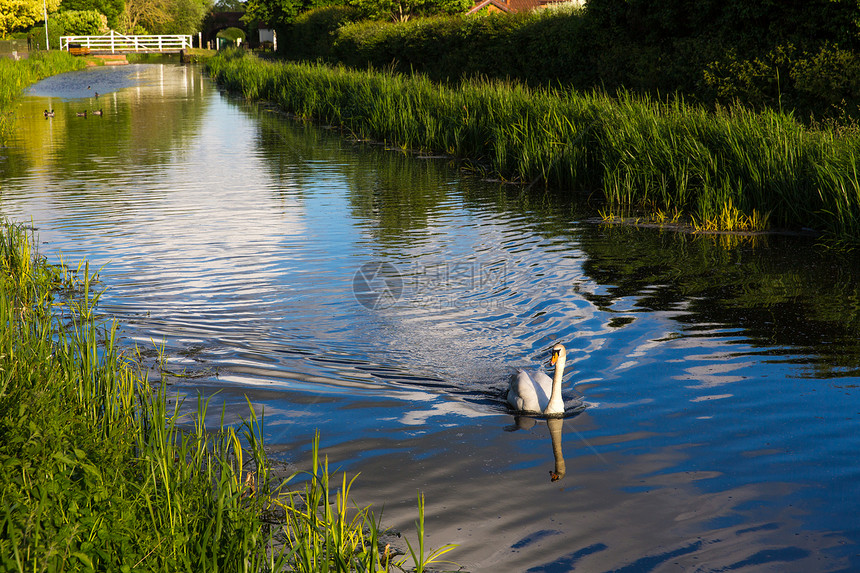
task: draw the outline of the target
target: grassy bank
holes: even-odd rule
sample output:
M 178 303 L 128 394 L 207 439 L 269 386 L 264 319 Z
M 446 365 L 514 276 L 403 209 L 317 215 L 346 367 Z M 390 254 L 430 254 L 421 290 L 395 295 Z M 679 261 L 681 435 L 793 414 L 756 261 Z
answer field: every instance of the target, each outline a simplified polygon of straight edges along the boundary
M 184 49 L 182 54 L 139 53 L 130 53 L 125 55 L 129 63 L 163 63 L 167 62 L 176 63 L 201 63 L 214 56 L 218 52 L 215 50 L 204 49 L 198 48 Z
M 477 161 L 504 177 L 586 192 L 600 192 L 611 209 L 644 208 L 657 217 L 684 215 L 698 229 L 750 230 L 771 227 L 812 228 L 849 243 L 860 241 L 860 179 L 857 168 L 860 136 L 856 131 L 836 132 L 806 128 L 786 115 L 773 112 L 755 113 L 741 110 L 712 112 L 680 102 L 666 103 L 628 95 L 613 98 L 597 93 L 532 89 L 506 82 L 469 82 L 452 89 L 418 76 L 355 71 L 339 67 L 264 61 L 239 53 L 225 53 L 207 61 L 206 68 L 219 83 L 250 98 L 270 100 L 289 112 L 345 127 L 359 137 L 376 139 L 407 148 L 437 150 Z
M 67 52 L 54 51 L 48 52 L 31 52 L 27 59 L 16 61 L 10 59 L 0 58 L 0 144 L 4 144 L 13 126 L 14 118 L 14 101 L 23 91 L 27 87 L 43 78 L 65 72 L 83 69 L 86 65 L 82 59 L 70 56 Z
M 362 571 L 388 571 L 406 564 L 378 544 L 379 522 L 369 509 L 351 507 L 347 478 L 334 479 L 315 447 L 310 471 L 301 475 L 303 490 L 289 492 L 273 472 L 264 449 L 261 423 L 251 410 L 243 427 L 205 428 L 204 421 L 208 402 L 199 398 L 195 414 L 183 419 L 178 404 L 168 409 L 162 384 L 150 385 L 132 353 L 128 356 L 115 345 L 116 326 L 95 320 L 96 295 L 92 294 L 92 275 L 84 265 L 76 271 L 48 265 L 32 251 L 33 240 L 21 226 L 0 225 L 0 358 L 0 571 Z M 419 570 L 441 553 L 424 553 L 419 499 L 419 541 L 414 560 Z

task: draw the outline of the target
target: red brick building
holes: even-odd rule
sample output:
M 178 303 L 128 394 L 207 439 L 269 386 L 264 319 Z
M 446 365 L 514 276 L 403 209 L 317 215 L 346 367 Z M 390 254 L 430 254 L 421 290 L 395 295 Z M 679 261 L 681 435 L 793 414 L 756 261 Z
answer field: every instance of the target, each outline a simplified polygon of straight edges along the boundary
M 468 11 L 468 14 L 473 14 L 482 10 L 507 12 L 510 13 L 528 11 L 543 8 L 550 5 L 555 5 L 565 3 L 564 0 L 478 0 L 473 8 Z M 576 3 L 580 5 L 585 3 L 581 1 Z

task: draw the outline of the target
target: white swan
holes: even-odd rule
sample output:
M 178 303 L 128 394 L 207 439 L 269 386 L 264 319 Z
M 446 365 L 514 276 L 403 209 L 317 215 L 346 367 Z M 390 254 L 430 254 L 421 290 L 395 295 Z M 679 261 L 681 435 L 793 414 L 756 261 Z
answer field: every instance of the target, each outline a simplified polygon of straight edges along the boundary
M 554 376 L 551 380 L 543 371 L 536 371 L 533 376 L 521 369 L 512 376 L 507 396 L 507 400 L 518 412 L 535 413 L 547 415 L 559 415 L 564 414 L 564 405 L 561 395 L 562 378 L 566 359 L 566 348 L 561 344 L 557 344 L 552 348 L 551 364 L 555 366 Z

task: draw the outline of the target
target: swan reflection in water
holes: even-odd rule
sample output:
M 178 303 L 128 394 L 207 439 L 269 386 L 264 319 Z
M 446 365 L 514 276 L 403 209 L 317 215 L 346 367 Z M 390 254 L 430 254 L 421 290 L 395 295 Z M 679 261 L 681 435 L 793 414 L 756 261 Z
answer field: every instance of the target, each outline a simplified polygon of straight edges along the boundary
M 534 426 L 538 421 L 528 415 L 543 415 L 550 431 L 555 462 L 555 468 L 550 473 L 552 482 L 562 479 L 566 473 L 561 443 L 564 415 L 569 411 L 562 398 L 562 383 L 567 354 L 566 348 L 561 344 L 555 344 L 551 350 L 550 365 L 554 367 L 554 374 L 552 379 L 540 369 L 530 372 L 520 369 L 512 375 L 506 397 L 507 401 L 520 415 L 515 416 L 515 426 L 509 430 L 528 429 Z M 585 409 L 581 402 L 575 410 Z
M 554 461 L 554 469 L 550 471 L 551 481 L 554 482 L 564 478 L 566 470 L 562 447 L 562 431 L 564 418 L 556 417 L 544 419 L 549 429 L 551 438 Z M 529 430 L 538 424 L 539 420 L 529 417 L 521 417 L 517 416 L 515 419 L 515 425 L 507 427 L 506 430 L 511 431 L 515 431 L 520 429 Z

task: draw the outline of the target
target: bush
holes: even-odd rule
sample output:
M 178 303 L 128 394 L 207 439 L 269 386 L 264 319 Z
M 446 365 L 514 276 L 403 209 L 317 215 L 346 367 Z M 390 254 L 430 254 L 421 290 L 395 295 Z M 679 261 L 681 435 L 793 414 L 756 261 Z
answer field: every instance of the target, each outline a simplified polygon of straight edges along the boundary
M 530 85 L 562 85 L 581 90 L 600 89 L 610 93 L 626 90 L 665 98 L 677 96 L 711 106 L 741 104 L 756 109 L 770 108 L 796 112 L 802 117 L 850 119 L 860 117 L 858 58 L 852 48 L 857 42 L 857 24 L 847 16 L 846 0 L 811 0 L 822 10 L 806 18 L 793 3 L 785 2 L 771 13 L 761 0 L 747 2 L 703 0 L 692 11 L 686 2 L 667 0 L 656 7 L 653 0 L 593 0 L 584 9 L 540 10 L 527 13 L 421 18 L 398 23 L 372 21 L 352 22 L 336 10 L 308 17 L 286 51 L 291 58 L 342 63 L 349 66 L 423 73 L 435 81 L 455 81 L 465 78 L 482 77 L 517 80 Z M 782 30 L 772 30 L 778 20 L 774 14 L 789 21 Z
M 221 38 L 229 41 L 235 44 L 240 40 L 244 42 L 246 35 L 244 31 L 239 28 L 231 27 L 226 28 L 226 29 L 219 31 L 216 35 L 217 38 Z
M 816 53 L 806 54 L 793 65 L 791 76 L 798 94 L 799 104 L 824 117 L 834 117 L 845 120 L 852 117 L 860 117 L 860 56 L 855 52 L 828 45 L 823 47 Z
M 401 71 L 420 71 L 437 80 L 456 79 L 481 75 L 496 77 L 523 76 L 518 71 L 522 68 L 523 52 L 528 52 L 528 47 L 519 45 L 516 32 L 537 16 L 530 14 L 505 15 L 488 14 L 475 17 L 452 16 L 414 19 L 403 23 L 362 22 L 345 26 L 338 30 L 332 52 L 340 62 L 357 67 L 373 66 L 379 68 L 395 65 Z
M 292 58 L 313 60 L 320 59 L 327 61 L 331 58 L 332 44 L 338 29 L 347 24 L 357 21 L 359 17 L 358 11 L 354 8 L 347 6 L 337 6 L 333 5 L 311 10 L 298 16 L 286 35 L 284 51 Z
M 30 33 L 32 37 L 32 50 L 45 50 L 49 47 L 57 50 L 60 46 L 60 37 L 65 35 L 64 27 L 54 18 L 49 18 L 48 23 L 48 36 L 49 46 L 46 45 L 45 28 L 44 24 L 31 28 Z
M 71 10 L 57 13 L 53 19 L 63 30 L 65 35 L 100 35 L 110 31 L 107 22 L 107 17 L 103 14 L 95 10 Z
M 759 57 L 744 59 L 732 51 L 722 60 L 711 64 L 705 68 L 702 94 L 710 101 L 723 105 L 739 102 L 756 109 L 774 108 L 799 112 L 804 116 L 845 120 L 860 117 L 860 56 L 854 52 L 827 44 L 816 50 L 802 52 L 791 45 L 779 46 Z

